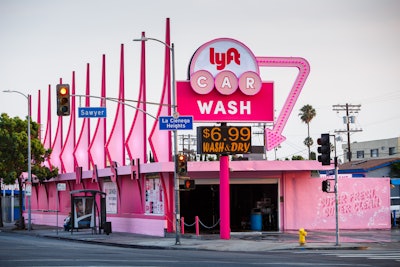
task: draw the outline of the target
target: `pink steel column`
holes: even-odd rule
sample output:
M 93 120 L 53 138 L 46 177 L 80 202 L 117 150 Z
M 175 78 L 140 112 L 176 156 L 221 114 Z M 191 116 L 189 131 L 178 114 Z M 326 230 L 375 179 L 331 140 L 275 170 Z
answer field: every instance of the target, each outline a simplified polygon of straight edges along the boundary
M 225 155 L 221 155 L 220 160 L 220 239 L 225 239 L 230 240 L 230 192 L 229 183 L 230 185 L 229 178 L 229 156 Z

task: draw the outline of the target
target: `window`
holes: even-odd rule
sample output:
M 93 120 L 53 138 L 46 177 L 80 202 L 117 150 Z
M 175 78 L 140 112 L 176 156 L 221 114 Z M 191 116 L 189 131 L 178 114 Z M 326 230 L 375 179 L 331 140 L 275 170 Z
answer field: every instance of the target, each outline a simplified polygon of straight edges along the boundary
M 395 155 L 396 154 L 395 147 L 389 147 L 389 155 Z
M 357 158 L 364 158 L 364 151 L 357 151 Z
M 371 149 L 371 158 L 374 158 L 379 157 L 379 153 L 378 149 Z

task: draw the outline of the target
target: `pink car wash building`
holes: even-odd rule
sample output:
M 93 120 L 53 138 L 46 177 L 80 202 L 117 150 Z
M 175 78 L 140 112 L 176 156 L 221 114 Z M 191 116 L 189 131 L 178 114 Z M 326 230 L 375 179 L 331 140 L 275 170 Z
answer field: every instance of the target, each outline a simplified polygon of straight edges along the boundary
M 319 170 L 333 169 L 332 165 L 323 167 L 318 161 L 230 161 L 230 155 L 251 153 L 251 122 L 274 122 L 273 127 L 265 130 L 265 141 L 267 150 L 273 149 L 286 140 L 282 133 L 310 71 L 309 63 L 301 57 L 277 57 L 255 56 L 249 48 L 239 41 L 228 38 L 215 39 L 200 46 L 191 58 L 188 80 L 175 81 L 175 75 L 170 73 L 173 60 L 173 45 L 170 41 L 169 19 L 167 19 L 165 45 L 165 67 L 163 88 L 157 115 L 148 117 L 146 102 L 145 44 L 153 38 L 147 38 L 142 32 L 141 44 L 142 52 L 139 94 L 133 121 L 129 122 L 125 119 L 124 48 L 121 44 L 121 57 L 118 105 L 110 134 L 106 132 L 107 118 L 83 118 L 79 136 L 76 132 L 76 113 L 75 97 L 71 97 L 71 116 L 59 117 L 54 137 L 51 133 L 51 87 L 48 92 L 48 110 L 46 132 L 42 143 L 54 150 L 48 164 L 59 168 L 60 173 L 58 177 L 44 183 L 34 185 L 32 191 L 32 221 L 36 224 L 56 225 L 57 221 L 56 209 L 63 215 L 75 210 L 75 204 L 90 214 L 106 213 L 107 219 L 112 225 L 112 231 L 164 236 L 165 232 L 175 232 L 177 216 L 188 223 L 194 222 L 196 215 L 205 225 L 214 225 L 223 238 L 229 238 L 230 231 L 280 231 L 304 229 L 335 229 L 335 195 L 321 190 L 322 179 L 312 174 Z M 381 229 L 390 228 L 390 178 L 338 178 L 338 192 L 339 228 L 344 229 Z M 198 130 L 198 154 L 219 154 L 219 161 L 189 161 L 187 177 L 195 181 L 196 189 L 188 191 L 181 190 L 177 200 L 175 182 L 179 181 L 182 187 L 184 179 L 176 179 L 173 153 L 172 130 L 160 130 L 158 117 L 174 117 L 171 108 L 175 103 L 171 93 L 176 93 L 176 110 L 180 116 L 191 116 L 194 123 L 212 123 L 209 127 Z M 299 72 L 279 114 L 274 114 L 274 83 L 263 81 L 259 69 L 265 67 L 297 68 Z M 99 211 L 93 201 L 84 197 L 71 201 L 71 191 L 89 190 L 105 192 L 105 211 Z M 105 59 L 103 54 L 102 85 L 100 107 L 105 107 L 106 90 Z M 85 95 L 90 96 L 90 73 L 88 64 Z M 62 135 L 63 119 L 68 121 L 69 129 Z M 75 96 L 75 73 L 72 73 L 71 90 Z M 76 212 L 76 220 L 86 219 L 85 214 Z M 148 135 L 146 125 L 154 123 Z M 88 96 L 84 107 L 89 107 Z M 40 111 L 36 121 L 41 122 Z M 152 158 L 148 160 L 149 146 Z

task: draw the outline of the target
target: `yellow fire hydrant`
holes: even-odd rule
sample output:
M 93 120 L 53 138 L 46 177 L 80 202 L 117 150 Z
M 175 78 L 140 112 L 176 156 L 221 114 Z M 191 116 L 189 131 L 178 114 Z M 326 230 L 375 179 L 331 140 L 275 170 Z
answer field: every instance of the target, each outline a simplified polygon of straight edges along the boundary
M 300 228 L 299 231 L 299 242 L 300 246 L 301 246 L 305 245 L 306 241 L 307 232 L 306 232 L 304 228 Z

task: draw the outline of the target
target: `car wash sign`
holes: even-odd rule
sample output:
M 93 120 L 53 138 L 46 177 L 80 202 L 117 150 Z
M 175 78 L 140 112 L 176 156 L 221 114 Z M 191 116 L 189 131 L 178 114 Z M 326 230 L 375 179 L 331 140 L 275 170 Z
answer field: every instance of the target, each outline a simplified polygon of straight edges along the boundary
M 201 46 L 195 53 L 192 58 L 189 68 L 190 81 L 177 81 L 177 104 L 179 114 L 193 116 L 193 120 L 199 122 L 266 122 L 273 121 L 274 116 L 273 95 L 273 82 L 263 82 L 260 77 L 259 68 L 256 58 L 250 50 L 243 44 L 235 40 L 227 38 L 220 38 L 209 42 Z
M 302 57 L 285 57 L 255 56 L 246 46 L 235 40 L 227 38 L 219 38 L 211 41 L 201 46 L 193 56 L 189 68 L 189 81 L 177 81 L 177 106 L 179 114 L 193 116 L 193 120 L 199 122 L 273 122 L 272 128 L 265 128 L 265 142 L 267 151 L 276 147 L 286 139 L 282 133 L 308 76 L 310 72 L 309 63 Z M 278 116 L 274 116 L 273 83 L 261 81 L 259 67 L 286 68 L 295 68 L 299 71 L 290 90 L 279 90 L 280 93 L 289 91 Z

